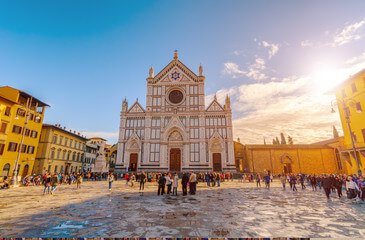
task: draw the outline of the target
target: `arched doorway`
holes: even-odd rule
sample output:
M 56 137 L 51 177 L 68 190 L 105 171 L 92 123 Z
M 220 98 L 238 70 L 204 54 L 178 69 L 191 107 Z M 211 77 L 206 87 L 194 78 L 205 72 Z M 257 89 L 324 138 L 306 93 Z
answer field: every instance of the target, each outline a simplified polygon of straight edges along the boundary
M 130 155 L 130 159 L 129 170 L 135 172 L 137 171 L 138 155 L 137 153 L 131 153 Z
M 222 170 L 222 164 L 221 157 L 221 153 L 213 153 L 213 171 L 216 172 L 221 172 Z
M 283 165 L 283 172 L 284 174 L 288 174 L 292 173 L 292 160 L 290 156 L 286 154 L 281 157 L 281 162 Z
M 5 164 L 3 168 L 2 176 L 4 177 L 5 176 L 9 176 L 10 166 L 9 162 L 8 164 Z
M 25 178 L 28 174 L 29 169 L 29 165 L 27 163 L 24 167 L 22 175 L 22 178 Z
M 170 150 L 170 166 L 169 170 L 173 172 L 180 172 L 181 170 L 181 150 L 178 148 L 173 148 L 171 149 Z

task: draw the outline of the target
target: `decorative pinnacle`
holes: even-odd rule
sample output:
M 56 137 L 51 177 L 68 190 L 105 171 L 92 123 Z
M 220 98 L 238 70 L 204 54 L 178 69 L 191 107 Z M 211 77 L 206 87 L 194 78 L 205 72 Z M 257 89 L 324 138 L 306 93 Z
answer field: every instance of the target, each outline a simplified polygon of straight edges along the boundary
M 178 59 L 178 51 L 176 49 L 174 52 L 174 58 L 175 60 Z

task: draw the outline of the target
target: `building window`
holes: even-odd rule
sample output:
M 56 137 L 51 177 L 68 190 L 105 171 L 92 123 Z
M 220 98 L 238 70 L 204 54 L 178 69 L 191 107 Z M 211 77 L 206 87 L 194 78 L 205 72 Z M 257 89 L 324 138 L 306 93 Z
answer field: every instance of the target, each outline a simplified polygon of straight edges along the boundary
M 28 146 L 27 154 L 28 153 L 29 154 L 33 154 L 34 152 L 34 146 Z
M 190 146 L 190 162 L 199 162 L 199 143 L 191 143 Z
M 199 137 L 199 128 L 191 128 L 190 131 L 190 138 L 193 139 L 198 139 Z
M 357 112 L 362 112 L 362 110 L 361 103 L 359 102 L 356 103 L 356 108 Z
M 30 136 L 30 137 L 35 138 L 37 138 L 38 134 L 38 132 L 37 131 L 33 131 L 32 129 Z
M 32 113 L 30 113 L 29 118 L 29 120 L 33 120 L 34 118 L 34 114 Z
M 34 120 L 34 122 L 39 123 L 40 123 L 42 118 L 41 117 L 37 115 Z
M 54 172 L 57 173 L 58 168 L 57 164 L 54 169 Z
M 52 149 L 51 148 L 50 159 L 54 159 L 55 157 L 55 151 L 56 150 Z
M 66 136 L 64 145 L 67 146 L 68 142 L 68 138 Z
M 7 106 L 5 110 L 4 116 L 5 115 L 6 116 L 10 116 L 11 110 L 11 108 Z
M 362 131 L 362 133 L 364 144 L 365 142 L 365 129 L 360 130 Z
M 53 137 L 53 144 L 57 144 L 58 137 L 59 136 L 55 135 Z
M 22 127 L 15 125 L 14 124 L 12 131 L 14 133 L 20 134 L 22 130 Z
M 152 127 L 160 127 L 160 120 L 162 119 L 158 118 L 152 118 Z
M 63 153 L 62 159 L 65 160 L 66 160 L 66 150 L 64 150 Z
M 155 128 L 151 129 L 151 139 L 159 139 L 160 137 L 160 129 L 153 129 Z
M 1 144 L 0 142 L 0 156 L 3 155 L 4 150 L 5 146 L 5 144 Z
M 25 153 L 27 148 L 27 145 L 23 145 L 25 144 L 21 145 L 21 153 Z
M 52 172 L 51 171 L 51 165 L 48 165 L 48 173 Z
M 13 142 L 10 142 L 8 146 L 8 151 L 13 152 L 15 152 L 17 149 L 18 144 Z
M 63 140 L 63 136 L 60 136 L 59 140 L 59 144 L 62 145 Z
M 8 163 L 4 165 L 2 174 L 3 178 L 4 176 L 8 176 L 10 171 L 10 164 Z
M 28 137 L 30 136 L 30 130 L 29 129 L 25 129 L 25 136 L 29 136 Z
M 57 152 L 57 159 L 60 159 L 61 155 L 61 149 L 58 149 Z
M 61 165 L 60 169 L 60 173 L 63 173 L 64 169 L 65 168 Z
M 160 144 L 156 144 L 152 143 L 150 145 L 150 162 L 159 162 L 160 152 Z
M 25 110 L 24 110 L 20 108 L 18 108 L 17 113 L 18 116 L 24 117 L 25 115 Z
M 356 84 L 355 82 L 351 84 L 351 88 L 353 93 L 355 93 L 357 91 Z
M 71 139 L 70 138 L 70 143 L 69 147 L 72 147 L 73 140 Z
M 7 124 L 7 123 L 2 122 L 1 124 L 0 133 L 5 133 L 6 132 Z

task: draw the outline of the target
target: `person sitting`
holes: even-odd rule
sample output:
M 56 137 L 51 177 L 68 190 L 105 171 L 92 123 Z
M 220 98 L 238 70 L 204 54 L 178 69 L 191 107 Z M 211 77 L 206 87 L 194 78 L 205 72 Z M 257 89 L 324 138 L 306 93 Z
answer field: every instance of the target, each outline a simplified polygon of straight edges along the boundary
M 0 188 L 1 189 L 9 189 L 9 185 L 8 178 L 9 177 L 5 176 L 3 182 L 3 184 Z

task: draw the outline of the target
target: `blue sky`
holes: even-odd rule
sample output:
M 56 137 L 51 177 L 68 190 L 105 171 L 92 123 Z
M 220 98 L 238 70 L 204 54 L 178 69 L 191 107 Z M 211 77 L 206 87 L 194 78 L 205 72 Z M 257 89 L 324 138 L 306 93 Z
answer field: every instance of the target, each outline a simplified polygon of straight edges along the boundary
M 9 85 L 26 91 L 50 104 L 45 121 L 49 123 L 58 123 L 72 129 L 85 132 L 88 136 L 99 135 L 116 142 L 121 102 L 125 96 L 131 104 L 137 97 L 145 105 L 145 81 L 150 65 L 158 72 L 171 60 L 175 49 L 179 50 L 179 58 L 196 73 L 200 62 L 205 67 L 207 100 L 216 92 L 220 100 L 227 92 L 232 96 L 234 121 L 234 135 L 249 143 L 261 143 L 263 138 L 270 140 L 282 131 L 293 137 L 295 142 L 315 141 L 331 137 L 332 125 L 340 126 L 337 114 L 330 116 L 330 102 L 334 97 L 327 87 L 335 85 L 332 79 L 335 72 L 337 82 L 365 67 L 365 30 L 364 1 L 164 1 L 4 1 L 0 1 L 0 85 Z

